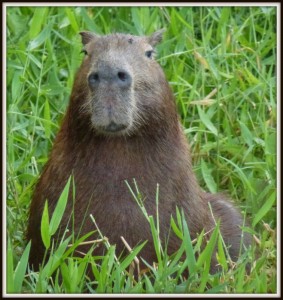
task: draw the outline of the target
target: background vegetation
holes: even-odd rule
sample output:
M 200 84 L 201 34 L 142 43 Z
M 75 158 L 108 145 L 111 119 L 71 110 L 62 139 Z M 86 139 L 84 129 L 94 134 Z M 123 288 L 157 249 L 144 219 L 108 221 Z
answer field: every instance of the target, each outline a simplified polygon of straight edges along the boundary
M 7 159 L 7 272 L 8 292 L 117 292 L 210 293 L 217 292 L 240 293 L 276 293 L 276 225 L 276 106 L 276 7 L 70 7 L 7 7 L 7 137 L 6 141 Z M 175 94 L 179 112 L 192 149 L 194 169 L 203 188 L 211 192 L 224 191 L 231 196 L 250 220 L 252 232 L 256 242 L 254 248 L 243 259 L 245 263 L 252 262 L 252 271 L 248 274 L 239 262 L 234 269 L 227 270 L 224 262 L 222 272 L 213 276 L 196 269 L 188 280 L 175 272 L 162 273 L 151 271 L 151 281 L 147 275 L 143 276 L 136 282 L 118 268 L 114 259 L 114 248 L 110 248 L 102 266 L 95 269 L 95 282 L 83 277 L 83 264 L 70 257 L 55 270 L 57 281 L 49 276 L 53 273 L 32 273 L 29 269 L 25 277 L 28 246 L 24 236 L 33 186 L 47 160 L 48 154 L 68 103 L 75 73 L 82 59 L 79 31 L 88 30 L 101 34 L 113 32 L 126 32 L 138 35 L 149 34 L 163 27 L 167 28 L 163 43 L 158 46 L 158 61 L 162 66 Z M 186 230 L 180 215 L 179 226 Z M 63 283 L 58 281 L 59 273 L 64 277 Z M 256 262 L 254 256 L 255 248 L 258 253 Z M 69 277 L 75 273 L 77 278 Z

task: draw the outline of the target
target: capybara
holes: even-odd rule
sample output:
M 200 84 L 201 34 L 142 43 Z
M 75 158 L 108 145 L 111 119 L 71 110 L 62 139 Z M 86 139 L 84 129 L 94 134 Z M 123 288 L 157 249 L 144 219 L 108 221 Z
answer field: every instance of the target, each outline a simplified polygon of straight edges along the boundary
M 170 217 L 175 215 L 176 206 L 183 209 L 192 239 L 203 230 L 208 233 L 216 225 L 214 220 L 220 219 L 222 237 L 228 246 L 231 259 L 236 260 L 239 254 L 242 231 L 243 219 L 237 209 L 220 195 L 213 195 L 202 191 L 193 172 L 189 147 L 178 116 L 174 96 L 162 70 L 154 58 L 154 47 L 162 40 L 163 30 L 159 30 L 150 36 L 138 36 L 118 33 L 102 36 L 89 32 L 81 32 L 83 47 L 85 56 L 75 78 L 69 106 L 56 139 L 48 161 L 35 188 L 30 210 L 27 238 L 32 241 L 30 262 L 36 270 L 43 259 L 45 250 L 41 239 L 40 228 L 44 204 L 47 199 L 51 214 L 69 177 L 73 174 L 75 185 L 75 202 L 70 198 L 61 223 L 61 234 L 68 224 L 70 230 L 74 227 L 75 231 L 81 235 L 97 229 L 89 216 L 93 215 L 100 230 L 116 248 L 117 255 L 128 253 L 121 239 L 122 235 L 132 248 L 144 240 L 149 241 L 139 255 L 151 264 L 157 261 L 149 223 L 135 201 L 125 181 L 131 185 L 135 179 L 142 197 L 144 205 L 149 215 L 156 216 L 156 188 L 159 183 L 159 207 L 160 237 L 164 244 L 167 239 L 170 227 Z M 181 243 L 179 238 L 171 231 L 167 247 L 170 254 L 177 250 Z M 243 241 L 248 246 L 252 240 L 246 234 Z M 211 270 L 216 271 L 217 260 L 213 259 Z M 99 247 L 94 251 L 101 254 L 105 251 L 105 247 Z M 74 221 L 68 222 L 74 208 Z M 213 217 L 209 208 L 208 202 L 212 207 Z M 80 248 L 87 251 L 87 245 Z

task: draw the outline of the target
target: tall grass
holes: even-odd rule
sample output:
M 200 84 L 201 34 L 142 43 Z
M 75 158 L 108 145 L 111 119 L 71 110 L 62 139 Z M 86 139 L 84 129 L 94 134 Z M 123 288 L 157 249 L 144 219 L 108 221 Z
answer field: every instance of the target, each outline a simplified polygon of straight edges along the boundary
M 177 292 L 275 293 L 277 289 L 276 282 L 277 259 L 276 236 L 277 225 L 276 212 L 276 127 L 277 123 L 276 82 L 276 7 L 70 7 L 19 7 L 7 7 L 7 116 L 6 144 L 7 188 L 7 277 L 10 283 L 8 287 L 9 292 L 125 292 Z M 97 285 L 90 285 L 87 280 L 80 281 L 85 266 L 69 257 L 58 269 L 54 280 L 48 275 L 42 286 L 38 285 L 40 275 L 32 273 L 24 278 L 29 247 L 24 237 L 33 187 L 47 158 L 67 105 L 76 71 L 82 59 L 79 30 L 90 30 L 102 35 L 112 32 L 127 32 L 138 35 L 151 33 L 162 27 L 166 28 L 164 40 L 158 47 L 158 60 L 164 70 L 174 92 L 182 123 L 192 149 L 194 169 L 203 188 L 211 192 L 224 191 L 230 195 L 246 214 L 250 221 L 259 254 L 249 275 L 245 270 L 245 263 L 253 258 L 253 250 L 243 258 L 243 264 L 228 270 L 223 259 L 223 273 L 213 276 L 208 274 L 200 278 L 200 268 L 187 281 L 182 279 L 178 269 L 187 269 L 186 263 L 178 265 L 178 255 L 171 270 L 160 275 L 159 270 L 151 269 L 153 279 L 145 275 L 137 282 L 132 281 L 130 276 L 122 272 L 114 257 L 114 248 L 110 246 L 100 269 L 94 269 Z M 189 235 L 180 213 L 174 230 L 187 239 Z M 185 250 L 187 254 L 199 251 L 200 240 L 193 248 Z M 221 254 L 221 246 L 216 229 L 213 243 L 217 244 Z M 63 285 L 59 285 L 59 271 L 63 277 Z M 77 274 L 76 280 L 66 274 Z M 161 260 L 166 262 L 166 254 Z M 72 289 L 72 282 L 77 282 Z M 46 239 L 49 233 L 45 232 Z

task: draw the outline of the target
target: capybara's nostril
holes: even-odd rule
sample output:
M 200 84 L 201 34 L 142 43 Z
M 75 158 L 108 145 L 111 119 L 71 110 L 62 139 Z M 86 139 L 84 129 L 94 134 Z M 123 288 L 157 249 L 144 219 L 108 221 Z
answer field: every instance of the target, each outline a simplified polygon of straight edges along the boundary
M 119 72 L 118 70 L 117 77 L 117 81 L 116 81 L 118 85 L 122 87 L 126 87 L 130 86 L 132 82 L 132 78 L 130 74 L 127 71 L 121 70 Z
M 126 71 L 124 70 L 120 70 L 118 71 L 111 68 L 109 68 L 105 67 L 104 69 L 94 72 L 91 73 L 88 77 L 88 82 L 91 88 L 92 86 L 93 88 L 98 86 L 100 82 L 103 82 L 107 84 L 113 84 L 113 83 L 119 87 L 125 88 L 130 86 L 132 82 L 132 78 L 130 74 Z
M 96 86 L 99 82 L 100 78 L 98 73 L 96 72 L 92 73 L 91 73 L 88 78 L 88 81 L 91 86 Z
M 118 77 L 121 81 L 125 81 L 127 79 L 128 75 L 124 72 L 118 72 Z

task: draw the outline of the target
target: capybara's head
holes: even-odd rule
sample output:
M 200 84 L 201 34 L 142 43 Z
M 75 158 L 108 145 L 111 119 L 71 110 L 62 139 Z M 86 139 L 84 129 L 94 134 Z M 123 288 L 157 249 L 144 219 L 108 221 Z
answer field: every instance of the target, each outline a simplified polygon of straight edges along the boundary
M 158 118 L 159 111 L 165 110 L 166 93 L 168 95 L 168 85 L 161 68 L 154 58 L 154 47 L 161 41 L 164 30 L 160 30 L 149 36 L 136 36 L 117 33 L 104 36 L 100 36 L 90 32 L 81 32 L 83 46 L 83 50 L 85 57 L 80 70 L 79 82 L 83 85 L 86 99 L 82 106 L 84 112 L 86 112 L 90 118 L 92 127 L 100 134 L 115 135 L 131 135 L 145 125 L 149 125 L 150 119 Z

